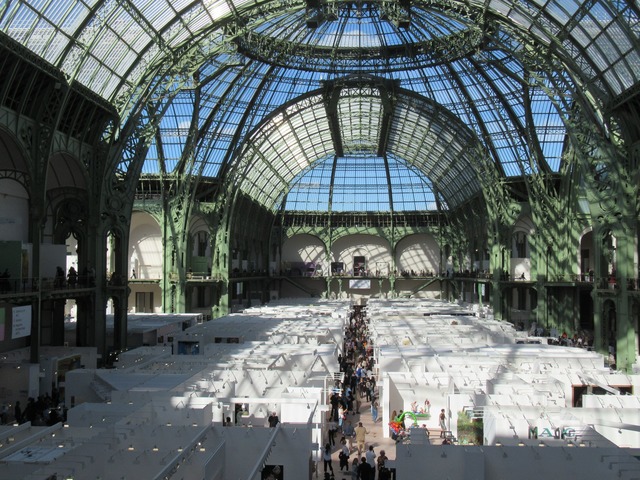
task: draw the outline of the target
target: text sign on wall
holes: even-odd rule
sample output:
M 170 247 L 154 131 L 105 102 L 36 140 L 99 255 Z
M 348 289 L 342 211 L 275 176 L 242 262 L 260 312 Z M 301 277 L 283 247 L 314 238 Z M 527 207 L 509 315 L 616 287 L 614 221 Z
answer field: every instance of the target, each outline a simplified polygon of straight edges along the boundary
M 550 426 L 544 427 L 539 428 L 537 427 L 529 427 L 529 438 L 554 438 L 559 439 L 572 438 L 576 437 L 576 431 L 578 427 L 559 427 L 554 429 Z
M 349 280 L 349 288 L 354 289 L 370 289 L 371 287 L 371 280 L 367 279 L 353 279 Z
M 26 306 L 14 307 L 12 310 L 12 339 L 28 336 L 31 334 L 32 308 L 29 304 Z

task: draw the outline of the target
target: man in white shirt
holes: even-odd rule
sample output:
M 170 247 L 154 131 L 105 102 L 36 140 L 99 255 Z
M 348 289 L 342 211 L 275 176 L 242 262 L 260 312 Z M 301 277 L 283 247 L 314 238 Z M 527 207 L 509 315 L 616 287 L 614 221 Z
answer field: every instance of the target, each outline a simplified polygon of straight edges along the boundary
M 376 456 L 373 446 L 371 445 L 370 445 L 368 450 L 366 451 L 365 456 L 367 463 L 369 463 L 375 470 L 376 464 L 375 460 Z

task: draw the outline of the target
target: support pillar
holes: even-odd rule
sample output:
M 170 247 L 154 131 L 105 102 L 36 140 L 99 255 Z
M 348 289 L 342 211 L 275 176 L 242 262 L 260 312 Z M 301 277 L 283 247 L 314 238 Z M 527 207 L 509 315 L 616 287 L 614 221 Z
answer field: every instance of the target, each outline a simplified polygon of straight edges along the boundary
M 593 348 L 600 353 L 604 353 L 607 351 L 606 338 L 604 334 L 605 329 L 604 306 L 604 300 L 595 288 L 592 292 L 594 323 L 594 335 Z
M 492 307 L 494 314 L 494 318 L 498 320 L 504 320 L 503 309 L 503 290 L 499 282 L 494 279 L 492 283 L 492 289 L 493 293 L 492 298 Z
M 230 310 L 229 307 L 230 303 L 229 288 L 229 280 L 225 280 L 220 282 L 219 292 L 218 309 L 218 316 L 223 316 L 229 314 Z
M 39 363 L 40 359 L 41 327 L 41 323 L 42 283 L 42 276 L 40 270 L 40 250 L 42 231 L 42 225 L 40 216 L 36 215 L 32 215 L 30 219 L 30 232 L 32 232 L 32 257 L 31 274 L 33 278 L 37 279 L 38 283 L 38 296 L 32 302 L 32 318 L 31 331 L 30 354 L 30 363 Z
M 632 300 L 629 294 L 629 279 L 635 278 L 635 264 L 634 260 L 635 238 L 626 231 L 617 232 L 616 259 L 617 301 L 616 316 L 616 365 L 618 370 L 630 373 L 635 362 L 635 339 L 636 335 L 632 313 Z

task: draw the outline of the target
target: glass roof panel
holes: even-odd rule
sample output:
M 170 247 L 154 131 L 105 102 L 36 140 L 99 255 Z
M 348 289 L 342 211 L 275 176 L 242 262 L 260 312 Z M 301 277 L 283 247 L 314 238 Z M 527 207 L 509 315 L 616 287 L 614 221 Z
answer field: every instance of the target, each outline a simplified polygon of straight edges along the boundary
M 358 152 L 377 158 L 378 147 L 428 176 L 451 208 L 480 191 L 471 147 L 479 138 L 500 172 L 512 177 L 544 167 L 558 172 L 566 135 L 560 116 L 547 94 L 557 88 L 565 88 L 554 101 L 568 109 L 577 85 L 533 84 L 527 71 L 538 52 L 527 50 L 523 61 L 522 26 L 530 31 L 535 45 L 554 44 L 572 71 L 564 72 L 560 79 L 573 78 L 595 98 L 594 105 L 605 105 L 640 81 L 640 23 L 635 3 L 601 0 L 494 0 L 468 3 L 465 8 L 451 8 L 451 1 L 411 3 L 411 19 L 404 19 L 401 5 L 396 2 L 340 3 L 319 7 L 324 15 L 317 28 L 308 28 L 305 5 L 253 1 L 131 0 L 85 2 L 74 0 L 14 0 L 2 11 L 0 29 L 61 70 L 71 82 L 79 82 L 115 104 L 125 119 L 141 93 L 151 91 L 160 98 L 173 96 L 176 88 L 186 88 L 160 122 L 161 145 L 152 144 L 143 171 L 159 171 L 158 158 L 165 158 L 169 171 L 177 166 L 185 143 L 184 130 L 195 108 L 188 89 L 198 88 L 201 96 L 197 122 L 202 131 L 191 172 L 214 176 L 239 159 L 252 167 L 243 186 L 263 199 L 276 199 L 299 174 L 317 160 L 332 157 L 340 146 L 348 156 Z M 330 82 L 376 76 L 366 87 L 343 87 L 336 109 L 339 131 L 331 131 L 326 98 L 316 92 Z M 396 82 L 389 101 L 380 93 L 378 80 Z M 541 150 L 547 166 L 528 163 Z M 395 95 L 409 90 L 416 96 L 409 101 Z M 153 75 L 174 66 L 169 78 Z M 388 128 L 382 120 L 386 113 L 392 118 Z M 409 20 L 404 29 L 398 27 L 400 20 Z M 197 70 L 200 85 L 190 77 Z M 238 16 L 247 22 L 235 23 Z
M 0 24 L 4 31 L 55 65 L 61 66 L 73 78 L 81 78 L 89 88 L 110 99 L 125 93 L 143 77 L 145 67 L 136 65 L 142 61 L 151 68 L 166 63 L 161 57 L 173 57 L 182 42 L 188 42 L 195 35 L 210 42 L 212 35 L 199 35 L 202 31 L 240 11 L 254 33 L 253 40 L 243 36 L 234 39 L 241 48 L 255 51 L 259 39 L 268 39 L 262 47 L 279 48 L 302 66 L 322 62 L 329 70 L 341 65 L 346 66 L 356 58 L 361 65 L 378 72 L 398 68 L 413 68 L 417 59 L 422 65 L 435 65 L 443 61 L 442 55 L 449 55 L 448 60 L 453 61 L 475 50 L 483 33 L 474 22 L 477 17 L 495 12 L 542 35 L 554 24 L 567 31 L 556 33 L 583 48 L 597 42 L 601 47 L 576 51 L 587 60 L 578 61 L 586 82 L 612 81 L 611 89 L 614 94 L 632 87 L 639 80 L 640 64 L 633 52 L 638 49 L 638 12 L 629 2 L 584 1 L 564 0 L 517 2 L 491 0 L 486 11 L 478 5 L 471 4 L 467 10 L 447 8 L 447 3 L 412 4 L 408 28 L 397 28 L 403 14 L 401 6 L 391 10 L 382 2 L 329 4 L 335 9 L 314 29 L 306 28 L 307 14 L 297 5 L 283 6 L 280 14 L 274 9 L 265 14 L 265 5 L 248 0 L 203 2 L 156 0 L 125 0 L 121 2 L 83 2 L 76 0 L 60 0 L 44 2 L 14 0 L 8 8 Z M 96 68 L 115 75 L 130 74 L 114 83 L 87 72 L 76 73 L 78 69 Z M 104 49 L 105 42 L 120 42 L 127 48 Z M 610 63 L 617 64 L 617 75 L 603 75 Z M 358 55 L 354 49 L 363 49 L 373 54 Z M 98 62 L 85 62 L 83 57 L 94 57 Z M 295 48 L 283 48 L 293 40 Z M 276 57 L 264 51 L 271 61 Z M 104 85 L 119 85 L 115 90 Z M 67 48 L 71 42 L 79 48 Z M 68 35 L 55 34 L 56 29 Z M 67 58 L 58 58 L 63 51 Z M 129 56 L 128 49 L 136 53 Z
M 376 212 L 401 211 L 436 211 L 437 207 L 431 183 L 418 169 L 409 167 L 403 161 L 392 156 L 387 157 L 388 169 L 388 177 L 384 158 L 362 154 L 338 158 L 330 157 L 320 161 L 311 168 L 301 173 L 294 181 L 286 199 L 286 209 L 325 212 L 330 211 L 339 212 L 362 211 Z M 335 160 L 335 177 L 332 193 L 329 188 Z M 388 194 L 393 191 L 393 208 Z
M 546 9 L 547 13 L 558 23 L 556 24 L 562 25 L 566 23 L 577 7 L 577 4 L 571 0 L 567 0 L 567 1 L 560 4 L 556 2 L 548 2 Z M 536 1 L 541 7 L 546 3 L 546 1 L 536 0 Z
M 158 152 L 156 146 L 156 142 L 152 141 L 149 147 L 144 161 L 142 167 L 142 174 L 157 174 L 159 170 L 157 162 L 158 162 Z
M 371 151 L 376 149 L 379 143 L 380 122 L 382 115 L 382 105 L 379 97 L 373 97 L 373 92 L 370 90 L 366 92 L 348 90 L 342 93 L 350 96 L 343 96 L 338 103 L 338 113 L 340 121 L 340 128 L 343 145 L 346 152 L 355 152 L 365 150 Z
M 330 188 L 333 162 L 331 158 L 326 160 L 321 160 L 310 169 L 305 170 L 299 177 L 292 182 L 292 186 L 286 197 L 286 210 L 305 211 L 320 211 L 325 212 L 329 211 Z
M 618 51 L 624 53 L 628 52 L 634 48 L 634 46 L 631 42 L 626 33 L 623 29 L 621 25 L 617 23 L 612 23 L 606 28 L 607 34 L 611 37 L 610 43 L 612 43 Z
M 52 37 L 55 37 L 56 30 L 48 28 L 47 21 L 39 17 L 33 31 L 38 33 L 30 34 L 28 30 L 25 30 L 26 38 L 25 36 L 24 45 L 31 50 L 36 52 L 42 56 L 46 50 L 46 46 L 50 44 Z
M 621 93 L 623 88 L 622 79 L 626 77 L 621 78 L 615 70 L 609 70 L 604 73 L 604 77 L 607 81 L 614 89 L 617 93 Z
M 437 211 L 438 207 L 431 182 L 417 169 L 408 167 L 401 162 L 389 157 L 389 170 L 391 185 L 391 189 L 393 193 L 393 211 Z
M 55 31 L 53 36 L 50 42 L 43 44 L 45 45 L 42 51 L 43 57 L 54 59 L 58 59 L 61 54 L 63 53 L 67 38 L 63 32 L 59 31 Z
M 354 155 L 336 159 L 335 171 L 330 210 L 335 212 L 356 211 L 372 211 L 376 212 L 391 211 L 391 207 L 388 184 L 384 159 L 377 157 L 365 155 Z
M 552 172 L 559 172 L 563 149 L 566 139 L 567 130 L 559 113 L 549 101 L 548 97 L 542 89 L 532 89 L 530 99 L 532 114 L 532 120 L 541 150 L 545 161 Z
M 45 32 L 33 34 L 33 28 L 39 20 L 38 14 L 27 5 L 22 3 L 14 4 L 14 8 L 13 12 L 9 11 L 1 18 L 3 30 L 21 44 L 26 45 L 31 36 L 37 36 L 41 38 L 48 38 L 48 32 Z M 30 47 L 35 53 L 40 54 L 40 50 L 34 49 L 35 45 L 32 43 Z

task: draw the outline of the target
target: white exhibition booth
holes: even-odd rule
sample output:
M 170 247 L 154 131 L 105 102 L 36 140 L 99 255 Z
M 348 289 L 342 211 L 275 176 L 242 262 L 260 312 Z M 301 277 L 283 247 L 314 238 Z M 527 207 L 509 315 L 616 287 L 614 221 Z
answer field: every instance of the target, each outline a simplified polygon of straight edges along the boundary
M 95 369 L 95 350 L 77 349 L 77 360 L 83 366 L 66 372 L 63 388 L 68 422 L 47 427 L 29 425 L 0 425 L 0 480 L 58 478 L 122 479 L 133 478 L 232 480 L 260 480 L 268 473 L 279 479 L 319 478 L 314 467 L 321 460 L 320 449 L 327 437 L 328 394 L 341 377 L 337 360 L 351 305 L 348 301 L 315 300 L 311 305 L 307 299 L 304 304 L 282 300 L 193 326 L 174 334 L 170 344 L 140 347 L 121 354 L 114 369 Z M 511 324 L 494 320 L 489 311 L 481 314 L 470 307 L 431 300 L 370 300 L 366 307 L 380 398 L 380 436 L 375 445 L 389 445 L 386 449 L 397 480 L 421 478 L 447 478 L 452 480 L 556 477 L 577 478 L 640 478 L 640 462 L 635 457 L 640 447 L 640 401 L 637 395 L 638 377 L 609 370 L 599 353 L 584 349 L 543 344 L 514 329 Z M 43 365 L 29 368 L 23 351 L 8 353 L 0 364 L 18 388 L 37 390 L 37 380 L 51 381 L 62 352 L 43 348 Z M 403 419 L 408 438 L 394 445 L 387 427 L 394 412 L 412 412 Z M 438 413 L 445 409 L 446 434 L 455 445 L 441 445 Z M 267 418 L 274 411 L 281 421 L 276 428 L 269 428 Z M 478 435 L 470 438 L 469 427 Z

